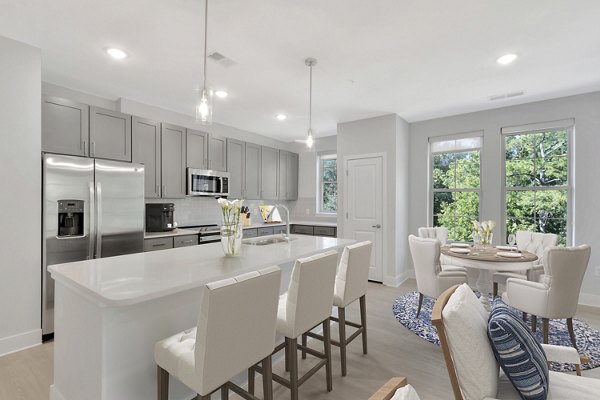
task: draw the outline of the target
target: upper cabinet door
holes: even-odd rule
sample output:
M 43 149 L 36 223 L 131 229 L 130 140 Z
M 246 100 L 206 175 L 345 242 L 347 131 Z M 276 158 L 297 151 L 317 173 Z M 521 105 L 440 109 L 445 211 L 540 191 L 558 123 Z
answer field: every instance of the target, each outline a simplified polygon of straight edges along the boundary
M 208 160 L 208 169 L 212 170 L 223 171 L 227 171 L 226 156 L 226 139 L 218 136 L 209 135 Z
M 162 181 L 162 198 L 182 198 L 186 196 L 186 129 L 178 126 L 163 123 L 161 126 L 161 161 L 162 171 L 161 175 Z
M 132 117 L 132 162 L 144 164 L 144 170 L 145 198 L 161 198 L 161 154 L 160 150 L 161 140 L 161 132 L 160 123 L 153 121 L 137 117 Z
M 279 150 L 279 200 L 288 200 L 288 158 L 290 153 L 283 150 Z
M 89 108 L 87 105 L 49 96 L 44 96 L 42 100 L 42 151 L 71 155 L 84 156 L 88 156 L 89 120 Z
M 114 160 L 131 162 L 132 158 L 131 149 L 131 116 L 118 112 L 94 107 L 90 107 L 90 155 L 94 157 Z
M 229 173 L 229 197 L 231 198 L 240 199 L 245 197 L 245 181 L 244 177 L 245 155 L 245 142 L 229 138 L 227 140 L 227 170 Z
M 298 176 L 299 168 L 299 155 L 295 153 L 288 153 L 287 162 L 287 200 L 298 200 L 298 190 L 299 180 Z
M 187 167 L 198 169 L 208 169 L 208 133 L 191 129 L 187 129 Z
M 278 167 L 279 151 L 273 148 L 262 146 L 261 151 L 261 199 L 266 200 L 278 200 Z
M 256 200 L 260 199 L 261 183 L 261 147 L 258 145 L 250 143 L 245 143 L 245 159 L 244 178 L 245 198 L 251 200 Z

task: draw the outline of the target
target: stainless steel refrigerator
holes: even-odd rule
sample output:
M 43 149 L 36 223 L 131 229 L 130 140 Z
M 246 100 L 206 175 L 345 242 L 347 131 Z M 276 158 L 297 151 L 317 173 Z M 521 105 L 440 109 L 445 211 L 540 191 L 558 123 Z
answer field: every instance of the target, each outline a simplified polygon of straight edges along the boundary
M 45 339 L 54 332 L 54 282 L 47 270 L 47 266 L 62 263 L 141 252 L 143 251 L 144 226 L 144 165 L 88 158 L 43 154 L 43 238 L 42 275 L 43 279 L 42 296 L 42 328 Z

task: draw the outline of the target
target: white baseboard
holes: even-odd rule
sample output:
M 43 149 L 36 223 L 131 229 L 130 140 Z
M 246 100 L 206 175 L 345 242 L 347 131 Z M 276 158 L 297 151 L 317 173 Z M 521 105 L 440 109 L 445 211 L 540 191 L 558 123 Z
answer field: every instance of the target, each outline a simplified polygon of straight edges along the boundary
M 12 336 L 4 338 L 0 338 L 0 356 L 2 356 L 22 350 L 41 344 L 42 340 L 42 329 L 37 329 L 31 331 L 22 333 Z
M 591 294 L 585 293 L 581 293 L 579 297 L 579 304 L 581 305 L 595 307 L 600 307 L 600 295 Z
M 414 276 L 414 270 L 408 270 L 393 278 L 391 282 L 387 281 L 383 283 L 387 286 L 398 287 L 409 279 L 413 278 Z

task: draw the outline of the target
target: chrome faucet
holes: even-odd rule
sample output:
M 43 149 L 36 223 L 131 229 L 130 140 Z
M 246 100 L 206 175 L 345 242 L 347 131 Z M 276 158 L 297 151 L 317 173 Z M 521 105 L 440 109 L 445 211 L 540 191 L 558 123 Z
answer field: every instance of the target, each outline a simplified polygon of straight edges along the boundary
M 290 214 L 289 210 L 285 205 L 281 204 L 276 204 L 275 207 L 278 208 L 282 207 L 281 208 L 285 209 L 286 213 L 286 239 L 290 240 Z

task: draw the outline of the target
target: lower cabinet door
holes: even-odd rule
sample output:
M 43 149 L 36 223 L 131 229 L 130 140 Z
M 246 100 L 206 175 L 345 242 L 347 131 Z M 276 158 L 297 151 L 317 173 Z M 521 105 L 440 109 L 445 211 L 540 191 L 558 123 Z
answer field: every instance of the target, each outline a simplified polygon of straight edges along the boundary
M 168 249 L 173 248 L 173 237 L 168 237 L 166 238 L 162 238 L 144 239 L 144 252 Z
M 199 239 L 198 235 L 185 235 L 183 236 L 177 236 L 173 238 L 175 248 L 190 246 L 194 246 L 199 244 Z

